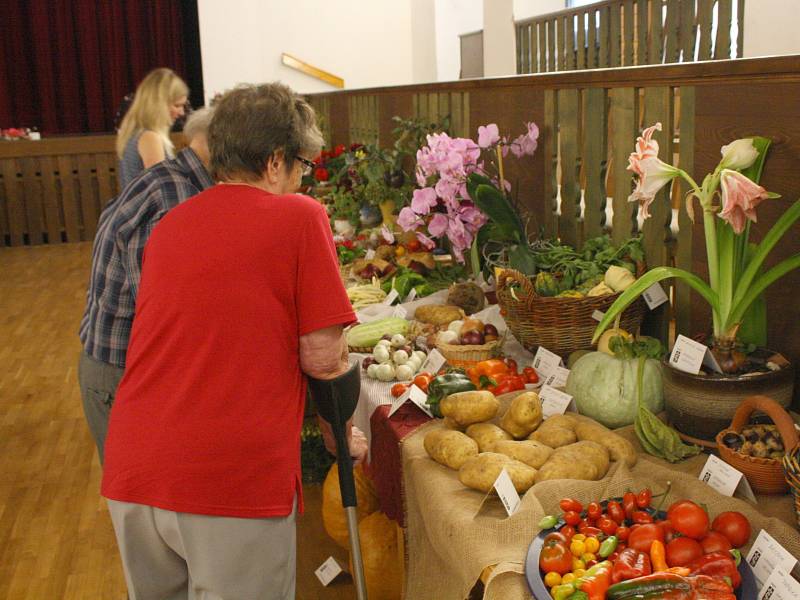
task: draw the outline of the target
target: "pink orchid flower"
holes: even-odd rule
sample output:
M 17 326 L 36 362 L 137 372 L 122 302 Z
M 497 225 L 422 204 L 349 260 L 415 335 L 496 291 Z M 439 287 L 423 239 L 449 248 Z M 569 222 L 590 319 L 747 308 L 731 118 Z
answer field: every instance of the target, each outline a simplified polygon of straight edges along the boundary
M 447 231 L 448 227 L 448 217 L 442 213 L 436 213 L 433 217 L 428 225 L 428 231 L 432 237 L 439 237 Z
M 724 168 L 721 173 L 722 201 L 723 207 L 718 216 L 729 223 L 735 233 L 739 234 L 743 232 L 748 219 L 753 222 L 757 222 L 756 208 L 758 204 L 769 197 L 768 192 L 763 188 L 739 172 Z
M 654 131 L 663 129 L 661 123 L 656 124 L 644 130 L 642 135 L 637 139 L 635 151 L 630 154 L 627 170 L 631 171 L 638 176 L 636 187 L 628 199 L 629 202 L 639 202 L 642 218 L 646 219 L 650 217 L 649 207 L 660 190 L 680 173 L 678 169 L 658 159 L 658 142 L 652 139 Z
M 395 242 L 395 237 L 393 233 L 389 229 L 386 225 L 382 225 L 381 234 L 383 238 L 387 243 L 392 244 Z
M 436 191 L 432 188 L 427 187 L 420 189 L 415 189 L 412 196 L 411 207 L 414 212 L 421 215 L 425 215 L 429 213 L 431 209 L 437 205 L 438 200 Z
M 478 127 L 478 146 L 481 148 L 488 148 L 497 144 L 500 140 L 499 129 L 497 125 L 493 123 L 488 125 Z
M 430 250 L 434 248 L 436 244 L 433 240 L 421 232 L 416 232 L 416 236 L 418 240 L 422 245 L 424 247 L 428 250 Z

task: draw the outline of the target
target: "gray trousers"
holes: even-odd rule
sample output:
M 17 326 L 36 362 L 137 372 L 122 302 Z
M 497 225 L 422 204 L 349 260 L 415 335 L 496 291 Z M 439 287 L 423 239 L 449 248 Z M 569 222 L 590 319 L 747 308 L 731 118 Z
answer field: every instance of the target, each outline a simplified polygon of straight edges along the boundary
M 107 500 L 120 551 L 130 600 L 293 600 L 295 596 L 296 548 L 295 508 L 290 516 L 279 518 L 240 518 L 211 516 L 172 512 L 145 505 Z
M 101 465 L 104 458 L 104 445 L 108 428 L 109 417 L 118 385 L 122 377 L 124 369 L 117 366 L 99 361 L 82 351 L 80 355 L 78 366 L 78 377 L 85 417 L 91 434 L 96 444 Z

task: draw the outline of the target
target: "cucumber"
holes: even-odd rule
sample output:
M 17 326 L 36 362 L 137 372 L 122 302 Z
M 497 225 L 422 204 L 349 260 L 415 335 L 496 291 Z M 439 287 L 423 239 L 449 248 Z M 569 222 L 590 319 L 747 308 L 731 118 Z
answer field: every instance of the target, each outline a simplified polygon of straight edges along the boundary
M 373 347 L 385 335 L 406 334 L 409 328 L 409 322 L 404 319 L 396 317 L 382 319 L 363 324 L 357 325 L 349 329 L 346 333 L 346 338 L 348 345 L 352 347 L 363 348 Z

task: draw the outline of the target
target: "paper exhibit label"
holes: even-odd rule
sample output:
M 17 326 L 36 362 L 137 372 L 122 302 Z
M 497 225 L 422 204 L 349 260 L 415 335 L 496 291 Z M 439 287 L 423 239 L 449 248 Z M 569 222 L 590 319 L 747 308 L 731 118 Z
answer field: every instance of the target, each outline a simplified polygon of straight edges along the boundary
M 541 345 L 537 350 L 532 365 L 541 380 L 546 380 L 555 369 L 563 363 L 560 356 L 548 350 Z
M 642 295 L 650 310 L 654 310 L 654 309 L 668 301 L 668 296 L 660 284 L 661 283 L 656 282 L 646 290 Z
M 326 586 L 334 580 L 339 574 L 343 572 L 341 565 L 331 556 L 318 568 L 315 570 L 315 574 L 324 587 Z
M 798 561 L 768 533 L 762 529 L 747 555 L 746 559 L 753 571 L 759 587 L 763 587 L 772 572 L 779 567 L 789 574 Z
M 520 497 L 516 490 L 510 477 L 505 469 L 502 469 L 493 486 L 499 497 L 508 515 L 511 516 L 517 511 L 521 502 Z
M 733 467 L 714 455 L 709 456 L 698 478 L 721 494 L 727 496 L 732 497 L 737 491 L 749 500 L 756 502 L 755 496 L 749 483 L 743 473 Z
M 544 420 L 556 414 L 564 414 L 567 410 L 576 411 L 576 405 L 572 396 L 545 384 L 539 391 L 539 395 L 542 406 L 542 415 Z

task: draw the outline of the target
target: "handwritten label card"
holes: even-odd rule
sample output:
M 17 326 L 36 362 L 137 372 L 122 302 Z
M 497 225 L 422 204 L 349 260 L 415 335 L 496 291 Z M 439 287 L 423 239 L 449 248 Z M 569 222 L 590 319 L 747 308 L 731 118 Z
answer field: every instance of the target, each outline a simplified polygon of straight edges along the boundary
M 599 310 L 595 310 L 592 314 L 592 318 L 599 322 L 604 318 L 605 314 L 605 313 Z
M 800 582 L 793 578 L 791 574 L 778 566 L 772 571 L 758 595 L 758 600 L 796 600 L 800 598 Z
M 427 397 L 427 393 L 415 385 L 410 386 L 410 394 L 409 399 L 419 408 L 431 418 L 434 416 L 426 402 Z
M 670 365 L 679 370 L 692 374 L 697 374 L 703 364 L 717 372 L 721 372 L 719 365 L 708 347 L 701 343 L 682 335 L 678 335 L 670 357 Z
M 508 515 L 511 516 L 517 511 L 521 502 L 520 496 L 517 492 L 511 479 L 506 470 L 502 469 L 493 486 L 499 497 Z
M 650 310 L 654 310 L 654 309 L 668 301 L 668 297 L 661 285 L 657 282 L 645 290 L 645 291 L 642 295 Z
M 412 287 L 405 299 L 404 302 L 411 302 L 416 298 L 417 294 L 417 293 L 416 289 Z
M 537 372 L 541 380 L 546 380 L 553 371 L 563 363 L 560 356 L 548 350 L 541 345 L 534 356 L 533 367 Z
M 445 363 L 447 359 L 440 353 L 438 349 L 432 349 L 419 371 L 429 373 L 435 376 Z
M 763 587 L 769 578 L 771 572 L 778 568 L 790 573 L 798 561 L 769 534 L 765 530 L 761 530 L 755 542 L 747 555 L 746 559 L 753 571 L 759 587 Z
M 704 467 L 698 478 L 723 495 L 731 497 L 737 492 L 752 502 L 756 502 L 755 496 L 749 483 L 743 473 L 733 467 L 714 455 L 709 455 Z
M 387 305 L 391 305 L 399 296 L 399 294 L 397 290 L 393 288 L 392 288 L 388 294 L 387 295 L 383 302 L 383 304 Z
M 315 570 L 315 574 L 323 586 L 327 586 L 340 574 L 344 572 L 343 568 L 339 564 L 333 557 L 329 557 L 319 568 Z
M 576 411 L 576 405 L 572 396 L 545 384 L 540 390 L 539 395 L 542 406 L 542 415 L 544 420 L 552 416 L 558 414 L 564 414 L 567 410 Z
M 401 305 L 397 305 L 393 307 L 392 315 L 393 317 L 405 319 L 407 316 L 407 309 Z
M 565 387 L 570 371 L 570 370 L 564 367 L 558 366 L 551 373 L 544 383 L 546 385 L 555 388 L 561 388 Z

